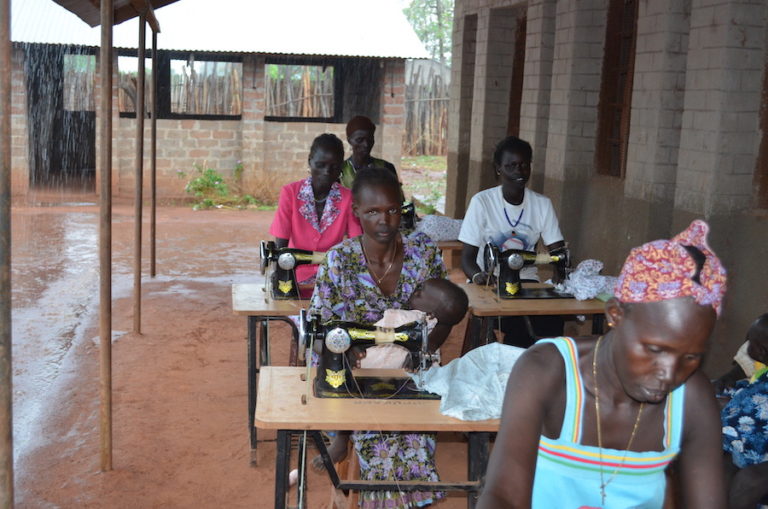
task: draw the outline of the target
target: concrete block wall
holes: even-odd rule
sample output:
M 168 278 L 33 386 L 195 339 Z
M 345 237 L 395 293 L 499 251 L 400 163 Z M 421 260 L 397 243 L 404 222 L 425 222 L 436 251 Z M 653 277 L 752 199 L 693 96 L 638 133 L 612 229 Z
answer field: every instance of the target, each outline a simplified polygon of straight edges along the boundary
M 768 214 L 755 206 L 753 185 L 760 140 L 768 135 L 759 131 L 761 92 L 768 70 L 768 3 L 762 0 L 639 0 L 639 7 L 626 171 L 623 177 L 598 175 L 594 163 L 608 0 L 456 0 L 449 133 L 447 212 L 459 218 L 475 190 L 491 186 L 462 162 L 463 150 L 471 150 L 473 162 L 499 138 L 487 116 L 495 99 L 489 93 L 487 64 L 512 57 L 512 49 L 488 44 L 495 25 L 490 9 L 527 7 L 526 56 L 521 113 L 521 136 L 533 143 L 535 154 L 532 188 L 542 190 L 553 200 L 563 231 L 577 260 L 595 258 L 605 262 L 605 272 L 616 274 L 630 248 L 656 238 L 671 237 L 695 218 L 706 218 L 712 226 L 710 244 L 729 269 L 729 288 L 723 314 L 716 325 L 712 352 L 705 363 L 705 373 L 713 375 L 728 367 L 749 323 L 768 308 L 768 294 L 754 290 L 768 285 L 768 267 L 763 261 L 768 254 Z M 476 34 L 468 20 L 477 15 L 478 23 Z M 543 169 L 538 159 L 544 153 Z
M 496 180 L 493 167 L 492 154 L 497 142 L 507 135 L 508 115 L 512 73 L 515 36 L 518 16 L 524 15 L 524 10 L 512 8 L 490 8 L 481 10 L 478 14 L 478 25 L 470 142 L 469 159 L 469 174 L 467 192 L 468 199 L 479 191 L 495 184 Z
M 597 111 L 607 11 L 607 0 L 562 0 L 557 2 L 553 68 L 549 112 L 549 133 L 546 158 L 546 178 L 561 181 L 587 178 L 593 174 L 595 137 L 597 129 Z
M 641 2 L 639 6 L 629 140 L 625 181 L 625 194 L 629 197 L 671 205 L 674 199 L 678 155 L 684 103 L 690 8 L 690 0 L 671 0 L 667 2 Z
M 762 83 L 766 67 L 766 26 L 768 22 L 768 7 L 763 0 L 692 0 L 685 89 L 685 99 L 675 193 L 675 209 L 706 215 L 721 214 L 750 208 L 752 201 L 752 184 L 760 138 L 758 112 L 760 108 Z
M 226 177 L 231 177 L 238 161 L 242 160 L 242 133 L 239 122 L 222 120 L 181 120 L 159 119 L 157 123 L 157 188 L 159 197 L 184 197 L 184 187 L 188 179 L 195 176 L 198 168 L 213 168 Z M 132 195 L 135 183 L 135 146 L 136 118 L 120 118 L 115 126 L 115 143 L 113 147 L 115 163 L 113 170 L 119 176 L 116 192 L 120 195 Z M 148 118 L 145 122 L 144 137 L 145 142 L 144 173 L 144 185 L 145 193 L 149 192 L 149 155 L 150 127 Z
M 243 84 L 243 98 L 241 122 L 242 130 L 242 161 L 243 167 L 242 184 L 245 192 L 254 194 L 264 180 L 263 173 L 265 169 L 263 154 L 265 146 L 264 139 L 264 115 L 266 110 L 265 99 L 265 82 L 264 78 L 265 68 L 264 56 L 248 55 L 243 58 L 243 76 L 250 78 L 245 78 Z
M 450 95 L 448 114 L 447 155 L 448 160 L 446 194 L 449 198 L 446 202 L 446 214 L 455 217 L 463 217 L 469 198 L 467 190 L 469 178 L 469 160 L 474 82 L 476 55 L 477 14 L 464 14 L 461 3 L 457 3 L 454 17 Z
M 157 137 L 157 189 L 159 198 L 185 198 L 184 185 L 195 172 L 195 165 L 213 168 L 229 177 L 239 161 L 243 166 L 241 185 L 243 192 L 261 196 L 276 194 L 264 188 L 278 186 L 306 174 L 308 152 L 313 138 L 324 132 L 332 132 L 342 139 L 349 154 L 343 123 L 329 124 L 313 122 L 265 122 L 264 117 L 265 109 L 264 76 L 265 57 L 260 55 L 243 55 L 243 108 L 240 120 L 159 119 Z M 383 60 L 375 65 L 381 65 L 380 111 L 373 154 L 399 166 L 405 115 L 405 66 L 403 60 Z M 112 113 L 112 191 L 114 195 L 132 196 L 134 192 L 136 119 L 120 118 L 117 100 L 118 71 L 116 54 L 113 62 Z M 17 49 L 14 54 L 13 95 L 13 194 L 26 194 L 29 186 L 28 146 L 26 123 L 26 95 L 23 71 L 23 52 Z M 150 119 L 146 119 L 144 135 L 144 192 L 149 193 Z M 100 190 L 100 121 L 97 110 L 96 129 L 96 191 Z M 97 69 L 95 88 L 95 104 L 100 104 L 101 86 Z
M 13 195 L 26 194 L 29 187 L 29 158 L 27 120 L 27 98 L 24 74 L 23 52 L 15 47 L 12 52 L 11 105 L 11 191 Z
M 549 107 L 554 52 L 556 0 L 531 0 L 528 5 L 527 14 L 525 71 L 523 83 L 523 90 L 520 125 L 520 137 L 530 142 L 533 149 L 532 173 L 530 185 L 532 189 L 541 192 L 543 188 L 546 163 L 546 154 L 549 129 Z

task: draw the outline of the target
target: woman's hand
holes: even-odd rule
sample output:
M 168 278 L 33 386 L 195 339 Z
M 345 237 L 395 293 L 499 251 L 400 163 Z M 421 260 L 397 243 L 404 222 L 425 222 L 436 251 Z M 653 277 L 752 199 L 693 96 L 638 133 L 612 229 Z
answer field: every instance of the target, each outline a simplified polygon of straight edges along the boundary
M 361 367 L 361 363 L 362 359 L 366 357 L 367 349 L 362 347 L 356 346 L 352 346 L 346 353 L 348 360 L 350 364 L 354 369 L 358 369 Z

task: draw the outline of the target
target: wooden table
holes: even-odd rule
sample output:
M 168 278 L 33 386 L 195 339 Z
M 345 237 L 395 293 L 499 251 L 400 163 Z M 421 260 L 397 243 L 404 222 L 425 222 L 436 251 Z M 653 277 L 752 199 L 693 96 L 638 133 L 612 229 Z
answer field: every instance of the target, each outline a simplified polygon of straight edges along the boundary
M 487 287 L 468 283 L 460 285 L 467 294 L 469 301 L 470 320 L 468 324 L 468 331 L 473 318 L 478 318 L 481 323 L 480 332 L 487 337 L 492 318 L 510 316 L 553 315 L 592 315 L 593 333 L 602 333 L 605 302 L 597 299 L 592 299 L 580 301 L 573 298 L 529 299 L 503 299 L 497 296 L 493 287 Z M 480 334 L 466 334 L 462 354 L 480 345 Z M 552 286 L 542 283 L 522 283 L 523 288 L 547 288 Z
M 458 258 L 460 261 L 460 253 L 463 248 L 463 243 L 457 240 L 452 240 L 450 241 L 438 241 L 437 246 L 441 251 L 442 257 L 448 271 L 450 272 L 455 266 L 460 268 L 460 263 L 455 263 Z
M 251 450 L 251 462 L 255 463 L 256 459 L 257 439 L 257 433 L 254 423 L 254 417 L 256 406 L 256 381 L 260 366 L 271 365 L 269 342 L 268 325 L 269 321 L 282 321 L 289 324 L 292 330 L 292 340 L 290 350 L 289 364 L 295 366 L 297 362 L 298 344 L 298 331 L 294 322 L 287 317 L 299 314 L 301 309 L 307 309 L 310 301 L 304 300 L 285 300 L 267 299 L 263 284 L 232 284 L 232 304 L 234 314 L 247 316 L 248 409 L 248 426 Z M 259 341 L 258 351 L 256 345 L 257 337 L 257 328 Z M 257 350 L 259 354 L 257 359 Z
M 489 435 L 498 430 L 500 420 L 464 421 L 443 415 L 439 411 L 440 400 L 343 399 L 315 398 L 310 392 L 307 398 L 306 367 L 264 367 L 261 371 L 255 420 L 257 428 L 277 430 L 277 447 L 275 493 L 275 508 L 284 509 L 288 484 L 291 435 L 308 431 L 319 451 L 332 482 L 338 490 L 379 490 L 402 491 L 425 490 L 460 490 L 469 492 L 468 507 L 474 507 L 476 494 L 487 465 Z M 384 431 L 451 431 L 468 433 L 469 480 L 464 482 L 446 482 L 434 483 L 415 481 L 394 483 L 385 481 L 344 481 L 340 480 L 320 434 L 320 430 L 356 430 L 373 429 Z M 360 369 L 355 374 L 366 376 L 403 376 L 403 370 L 386 370 Z M 313 368 L 310 373 L 310 382 L 314 376 Z

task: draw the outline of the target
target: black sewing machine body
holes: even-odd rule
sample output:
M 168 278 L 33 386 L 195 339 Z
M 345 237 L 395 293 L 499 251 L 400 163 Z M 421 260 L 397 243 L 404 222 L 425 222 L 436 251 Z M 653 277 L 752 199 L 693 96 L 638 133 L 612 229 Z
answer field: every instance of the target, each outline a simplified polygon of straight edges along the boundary
M 404 202 L 401 211 L 401 215 L 400 230 L 414 230 L 416 223 L 416 213 L 415 206 L 413 202 Z
M 325 253 L 316 252 L 287 247 L 277 248 L 274 241 L 262 241 L 260 245 L 260 266 L 262 275 L 267 274 L 269 291 L 272 298 L 279 300 L 292 300 L 299 299 L 299 292 L 298 283 L 295 273 L 296 266 L 304 264 L 318 264 L 322 262 Z
M 352 371 L 350 362 L 347 357 L 347 351 L 353 346 L 365 348 L 386 343 L 393 343 L 410 350 L 412 365 L 418 370 L 427 370 L 440 357 L 427 351 L 427 332 L 426 321 L 413 322 L 394 329 L 381 329 L 374 326 L 354 322 L 334 321 L 322 324 L 317 316 L 309 317 L 305 310 L 302 310 L 300 320 L 300 343 L 319 352 L 319 362 L 313 383 L 314 395 L 321 398 L 368 398 L 391 399 L 439 399 L 438 395 L 421 390 L 411 378 L 406 376 L 390 377 L 355 376 Z
M 484 258 L 486 273 L 493 274 L 496 267 L 500 268 L 497 278 L 497 295 L 502 299 L 573 298 L 570 294 L 559 292 L 552 288 L 523 288 L 521 283 L 520 274 L 521 269 L 526 266 L 540 264 L 553 264 L 556 272 L 555 279 L 562 282 L 566 276 L 566 269 L 570 267 L 570 256 L 567 246 L 557 249 L 548 254 L 529 251 L 510 249 L 502 252 L 495 244 L 487 243 L 485 247 Z

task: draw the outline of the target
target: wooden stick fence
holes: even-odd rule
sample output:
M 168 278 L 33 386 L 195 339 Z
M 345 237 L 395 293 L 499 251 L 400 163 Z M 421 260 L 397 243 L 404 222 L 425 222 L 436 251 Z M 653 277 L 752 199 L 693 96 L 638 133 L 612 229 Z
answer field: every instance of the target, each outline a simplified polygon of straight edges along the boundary
M 406 86 L 406 99 L 405 103 L 406 117 L 402 149 L 404 154 L 413 155 L 445 155 L 447 151 L 448 92 L 449 86 L 442 76 L 431 67 L 425 72 L 425 67 L 417 67 L 409 77 Z

